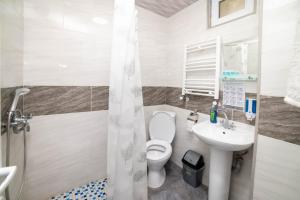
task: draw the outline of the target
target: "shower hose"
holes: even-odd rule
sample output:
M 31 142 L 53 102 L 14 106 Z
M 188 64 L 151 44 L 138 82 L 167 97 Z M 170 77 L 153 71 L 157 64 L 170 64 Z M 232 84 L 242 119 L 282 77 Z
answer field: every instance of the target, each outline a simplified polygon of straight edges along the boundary
M 26 127 L 19 131 L 22 132 L 23 138 L 23 155 L 24 159 L 23 160 L 22 179 L 20 188 L 18 191 L 16 200 L 21 200 L 21 193 L 24 185 L 26 168 L 27 153 L 26 150 Z M 11 157 L 10 148 L 10 140 L 11 134 L 14 134 L 10 122 L 10 120 L 8 120 L 7 127 L 7 132 L 6 130 L 7 135 L 6 148 L 6 166 L 10 166 L 10 155 Z M 6 200 L 11 200 L 9 190 L 9 186 L 8 186 L 5 191 L 5 194 Z M 7 118 L 10 119 L 11 115 Z M 18 134 L 21 134 L 19 132 L 18 130 Z

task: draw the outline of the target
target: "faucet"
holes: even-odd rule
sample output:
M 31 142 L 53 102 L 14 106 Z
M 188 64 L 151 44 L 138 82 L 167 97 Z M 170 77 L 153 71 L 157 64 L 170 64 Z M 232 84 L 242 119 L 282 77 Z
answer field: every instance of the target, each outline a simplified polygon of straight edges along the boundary
M 8 120 L 7 124 L 4 124 L 5 128 L 7 129 L 12 128 L 14 133 L 16 133 L 16 134 L 23 130 L 30 131 L 30 126 L 28 122 L 32 117 L 32 114 L 24 114 L 19 110 L 17 109 L 17 105 L 20 97 L 25 95 L 29 93 L 30 91 L 30 89 L 26 88 L 18 88 L 20 89 L 16 89 L 14 98 L 12 104 L 8 113 Z
M 218 112 L 224 113 L 223 114 L 225 119 L 221 122 L 222 126 L 226 129 L 230 129 L 231 127 L 230 122 L 229 124 L 228 116 L 227 116 L 225 108 L 223 106 L 220 108 L 218 108 Z
M 11 120 L 10 125 L 13 129 L 14 133 L 18 133 L 23 130 L 26 130 L 28 133 L 30 130 L 30 126 L 28 120 L 32 119 L 32 114 L 21 114 L 23 113 L 19 110 L 14 110 L 16 111 L 11 111 Z

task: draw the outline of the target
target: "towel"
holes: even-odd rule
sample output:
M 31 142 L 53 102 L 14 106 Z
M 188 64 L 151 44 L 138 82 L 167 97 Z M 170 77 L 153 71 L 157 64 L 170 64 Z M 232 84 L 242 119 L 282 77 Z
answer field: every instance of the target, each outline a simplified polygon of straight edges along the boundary
M 290 71 L 288 83 L 287 94 L 284 100 L 287 103 L 297 107 L 300 107 L 300 15 L 298 15 L 298 20 L 296 30 L 296 37 L 295 44 L 294 57 Z

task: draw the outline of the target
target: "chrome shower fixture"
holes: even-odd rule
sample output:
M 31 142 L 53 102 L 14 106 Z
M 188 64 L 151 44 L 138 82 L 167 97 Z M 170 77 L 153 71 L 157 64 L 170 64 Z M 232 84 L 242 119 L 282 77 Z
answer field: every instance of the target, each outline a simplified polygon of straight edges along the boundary
M 29 93 L 30 91 L 30 89 L 26 88 L 18 88 L 20 89 L 16 89 L 15 94 L 15 96 L 11 106 L 10 111 L 11 112 L 15 111 L 19 100 L 20 96 L 22 96 Z

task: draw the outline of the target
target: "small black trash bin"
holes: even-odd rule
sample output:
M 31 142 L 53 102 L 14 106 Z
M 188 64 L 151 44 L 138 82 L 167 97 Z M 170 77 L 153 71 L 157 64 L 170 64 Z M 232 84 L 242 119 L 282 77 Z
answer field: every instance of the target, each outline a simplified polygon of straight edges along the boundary
M 204 160 L 202 155 L 194 151 L 190 150 L 188 150 L 182 159 L 183 167 L 182 171 L 183 179 L 189 184 L 194 187 L 196 187 L 201 186 L 203 173 L 205 166 Z

